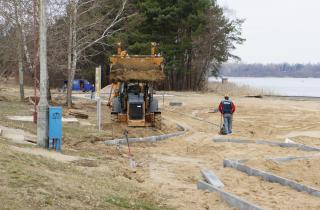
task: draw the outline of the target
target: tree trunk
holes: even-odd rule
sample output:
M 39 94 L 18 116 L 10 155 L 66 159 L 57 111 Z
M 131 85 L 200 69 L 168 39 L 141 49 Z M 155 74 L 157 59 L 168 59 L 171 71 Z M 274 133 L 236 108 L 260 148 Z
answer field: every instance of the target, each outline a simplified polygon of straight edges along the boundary
M 70 109 L 72 106 L 72 90 L 73 82 L 75 74 L 77 61 L 77 45 L 76 47 L 77 41 L 77 5 L 75 0 L 72 1 L 72 7 L 71 5 L 72 10 L 70 13 L 69 37 L 68 62 L 68 81 L 67 100 L 67 104 Z
M 24 77 L 23 66 L 22 51 L 21 46 L 21 42 L 19 39 L 18 44 L 18 61 L 19 77 L 20 94 L 20 100 L 23 101 L 24 101 Z
M 20 95 L 20 100 L 23 101 L 24 99 L 24 78 L 23 65 L 22 46 L 22 33 L 21 24 L 19 18 L 17 1 L 15 1 L 14 4 L 15 15 L 16 29 L 17 47 L 18 66 L 19 77 Z
M 67 103 L 68 107 L 72 105 L 71 91 L 72 91 L 71 73 L 71 70 L 72 54 L 72 21 L 73 18 L 70 15 L 69 26 L 69 31 L 68 48 L 68 62 L 67 66 L 68 70 L 68 80 L 67 97 Z
M 30 55 L 27 44 L 26 43 L 26 38 L 23 24 L 21 22 L 21 28 L 22 42 L 25 55 L 27 63 L 29 67 L 29 72 L 32 72 L 33 70 L 33 68 L 31 60 Z
M 186 80 L 186 86 L 188 90 L 192 90 L 191 84 L 191 80 L 192 64 L 192 43 L 187 50 L 186 55 L 187 53 L 187 63 Z M 187 35 L 190 42 L 191 44 L 192 42 L 192 30 L 190 26 L 187 31 Z

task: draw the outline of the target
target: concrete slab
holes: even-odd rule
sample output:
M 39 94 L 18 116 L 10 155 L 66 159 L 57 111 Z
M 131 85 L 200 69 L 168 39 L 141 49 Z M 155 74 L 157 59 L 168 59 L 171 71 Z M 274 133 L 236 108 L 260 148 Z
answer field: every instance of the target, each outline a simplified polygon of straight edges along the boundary
M 265 181 L 282 184 L 280 185 L 291 187 L 291 188 L 300 192 L 306 192 L 313 196 L 320 197 L 320 190 L 298 183 L 292 180 L 287 179 L 264 171 L 252 168 L 243 164 L 238 161 L 230 160 L 225 159 L 223 163 L 225 167 L 229 167 L 234 168 L 249 175 L 250 176 L 257 176 L 263 178 Z
M 297 143 L 292 140 L 288 138 L 286 138 L 284 142 L 285 143 Z
M 201 173 L 203 177 L 207 182 L 215 187 L 219 188 L 223 188 L 224 186 L 224 185 L 221 181 L 215 174 L 213 171 L 205 169 L 204 169 L 200 171 L 202 172 Z
M 137 138 L 130 138 L 128 139 L 129 143 L 133 143 L 150 142 L 155 142 L 165 140 L 174 137 L 180 136 L 186 133 L 187 131 L 187 129 L 180 125 L 177 125 L 182 131 L 174 133 L 160 135 L 158 136 L 152 136 Z M 127 144 L 127 143 L 126 139 L 115 139 L 113 140 L 107 140 L 103 142 L 107 145 L 112 145 Z
M 286 137 L 290 138 L 300 136 L 304 136 L 316 138 L 320 138 L 320 131 L 296 131 L 292 132 L 286 135 Z
M 33 122 L 33 116 L 7 116 L 7 119 L 15 121 L 31 122 Z M 71 123 L 78 122 L 78 119 L 74 118 L 62 118 L 62 122 Z
M 164 94 L 155 94 L 152 96 L 157 97 L 175 97 L 175 95 L 166 94 L 162 95 Z
M 3 126 L 0 125 L 0 129 L 1 131 L 0 133 L 2 137 L 10 140 L 16 143 L 25 144 L 31 144 L 30 142 L 36 141 L 36 136 L 32 134 L 20 129 L 16 129 L 10 128 Z
M 267 160 L 269 160 L 273 161 L 277 163 L 283 163 L 288 162 L 294 160 L 301 159 L 298 157 L 280 157 L 278 158 L 267 158 Z
M 62 118 L 62 122 L 69 123 L 76 123 L 80 121 L 76 118 Z
M 320 151 L 320 148 L 318 147 L 295 143 L 285 143 L 273 141 L 263 140 L 252 140 L 236 139 L 218 138 L 214 138 L 213 141 L 218 143 L 229 142 L 233 143 L 252 144 L 256 144 L 267 145 L 283 147 L 290 148 L 296 148 L 300 150 L 307 151 Z
M 219 143 L 227 143 L 227 142 L 231 143 L 235 143 L 248 144 L 252 143 L 253 144 L 257 142 L 254 140 L 248 140 L 234 139 L 218 138 L 214 138 L 213 141 Z
M 14 140 L 18 142 L 23 142 L 25 139 L 23 134 L 13 132 L 10 130 L 3 130 L 2 133 L 2 137 L 5 138 Z
M 127 140 L 131 143 L 151 142 L 155 142 L 165 140 L 174 137 L 182 135 L 186 132 L 184 131 L 180 132 L 170 134 L 166 134 L 157 136 L 153 136 L 137 138 L 130 138 Z M 107 145 L 114 145 L 123 144 L 127 144 L 127 143 L 126 139 L 115 139 L 113 140 L 108 140 L 104 142 Z
M 303 160 L 316 158 L 320 158 L 320 153 L 319 155 L 303 156 L 295 156 L 283 157 L 269 158 L 266 160 L 271 160 L 278 163 L 284 163 L 289 162 L 295 160 Z
M 33 120 L 33 116 L 7 116 L 7 119 L 15 121 L 32 122 Z
M 222 200 L 224 200 L 230 206 L 239 210 L 261 210 L 264 209 L 243 199 L 237 196 L 227 192 L 223 191 L 223 190 L 213 186 L 213 185 L 206 183 L 203 181 L 199 181 L 197 185 L 197 188 L 201 190 L 207 190 L 210 192 L 217 192 Z

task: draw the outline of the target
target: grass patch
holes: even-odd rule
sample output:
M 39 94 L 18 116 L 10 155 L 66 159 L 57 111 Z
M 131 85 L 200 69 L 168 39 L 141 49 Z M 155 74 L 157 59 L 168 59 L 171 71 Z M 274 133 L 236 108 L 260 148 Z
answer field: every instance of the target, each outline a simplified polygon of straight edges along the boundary
M 140 210 L 170 210 L 167 208 L 159 207 L 145 201 L 135 201 L 131 199 L 115 196 L 111 196 L 105 201 L 117 207 L 120 207 L 125 209 Z
M 111 135 L 110 133 L 112 132 L 108 131 L 100 131 L 100 132 L 93 126 L 81 126 L 69 124 L 65 124 L 63 127 L 63 130 L 64 134 L 70 138 L 78 138 L 76 139 L 87 137 L 101 137 Z
M 222 95 L 228 94 L 232 96 L 239 96 L 258 95 L 272 95 L 272 92 L 269 91 L 267 92 L 261 89 L 256 89 L 245 85 L 241 86 L 235 84 L 231 82 L 225 83 L 227 84 L 223 84 L 220 82 L 209 82 L 208 85 L 208 91 L 213 92 L 217 94 Z
M 10 116 L 24 116 L 33 114 L 31 112 L 32 106 L 18 101 L 3 101 L 1 102 L 0 103 L 0 123 L 2 126 L 6 126 L 11 128 L 22 129 L 34 134 L 36 133 L 36 126 L 34 123 L 30 122 L 22 122 L 9 120 L 5 117 Z
M 16 101 L 13 102 L 3 101 L 0 104 L 0 116 L 2 117 L 10 115 L 23 115 L 30 114 L 30 112 L 31 106 L 29 106 L 24 103 Z
M 107 167 L 102 168 L 89 168 L 79 167 L 72 163 L 63 163 L 38 156 L 31 155 L 14 151 L 4 142 L 0 141 L 0 178 L 1 192 L 0 196 L 1 208 L 6 209 L 116 209 L 120 207 L 127 209 L 140 209 L 144 210 L 153 209 L 163 209 L 154 204 L 151 197 L 140 200 L 139 196 L 135 192 L 143 191 L 138 186 L 120 177 L 122 167 L 117 163 L 112 164 L 109 162 Z M 131 197 L 136 203 L 132 203 L 126 199 L 121 199 L 121 197 Z M 120 198 L 112 197 L 115 193 L 121 196 Z M 109 195 L 111 199 L 105 200 Z M 146 203 L 145 199 L 149 200 Z
M 0 197 L 1 209 L 115 209 L 130 209 L 155 210 L 166 209 L 158 206 L 153 196 L 133 180 L 126 179 L 123 175 L 127 165 L 127 161 L 123 162 L 121 158 L 116 160 L 106 159 L 106 155 L 112 157 L 118 154 L 114 148 L 108 147 L 101 143 L 103 139 L 112 136 L 111 130 L 99 132 L 94 126 L 82 126 L 72 123 L 73 124 L 66 123 L 63 127 L 63 153 L 93 158 L 96 158 L 97 163 L 97 167 L 81 167 L 74 163 L 63 163 L 39 156 L 24 153 L 16 151 L 11 148 L 12 142 L 0 138 L 0 182 L 1 190 Z M 24 116 L 31 115 L 33 106 L 20 102 L 16 100 L 4 101 L 0 101 L 0 125 L 13 128 L 22 129 L 34 134 L 36 134 L 36 125 L 31 122 L 22 122 L 9 120 L 5 117 L 12 115 L 19 115 Z M 137 192 L 141 192 L 145 195 L 142 199 Z M 115 193 L 120 197 L 114 197 Z

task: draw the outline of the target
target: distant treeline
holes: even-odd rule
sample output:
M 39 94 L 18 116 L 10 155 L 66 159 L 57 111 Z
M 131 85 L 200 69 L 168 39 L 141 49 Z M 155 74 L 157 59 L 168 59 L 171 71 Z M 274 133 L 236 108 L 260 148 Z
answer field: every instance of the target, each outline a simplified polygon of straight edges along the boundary
M 302 77 L 300 78 L 309 77 L 315 77 L 320 78 L 320 64 L 292 64 L 285 63 L 281 64 L 226 64 L 222 66 L 220 70 L 220 74 L 224 76 L 245 77 Z
M 219 66 L 230 58 L 237 58 L 231 52 L 244 41 L 241 34 L 243 20 L 225 15 L 225 9 L 218 4 L 217 0 L 61 0 L 47 1 L 48 18 L 47 32 L 49 84 L 63 84 L 64 80 L 69 80 L 68 93 L 69 103 L 71 99 L 72 79 L 86 78 L 93 81 L 96 66 L 102 65 L 103 82 L 107 83 L 109 76 L 109 57 L 117 52 L 117 44 L 121 41 L 123 49 L 127 51 L 129 55 L 151 55 L 151 42 L 159 43 L 156 54 L 161 54 L 165 59 L 165 68 L 166 78 L 157 88 L 172 90 L 201 90 L 206 88 L 210 71 L 217 75 Z M 21 0 L 0 0 L 0 77 L 16 76 L 20 75 L 22 84 L 22 78 L 33 78 L 33 74 L 38 67 L 37 60 L 37 36 L 34 36 L 34 28 L 38 28 L 38 17 L 34 17 L 33 12 L 39 13 L 32 3 L 39 1 Z

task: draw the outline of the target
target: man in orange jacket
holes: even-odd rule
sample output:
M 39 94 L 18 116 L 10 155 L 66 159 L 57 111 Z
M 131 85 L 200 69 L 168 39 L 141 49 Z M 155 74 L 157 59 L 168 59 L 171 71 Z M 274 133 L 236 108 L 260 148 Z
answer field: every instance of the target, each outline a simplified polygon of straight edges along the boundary
M 224 121 L 224 134 L 231 134 L 232 132 L 232 125 L 233 115 L 236 109 L 235 104 L 230 100 L 228 95 L 226 95 L 224 100 L 220 102 L 219 109 L 220 113 L 223 115 Z

